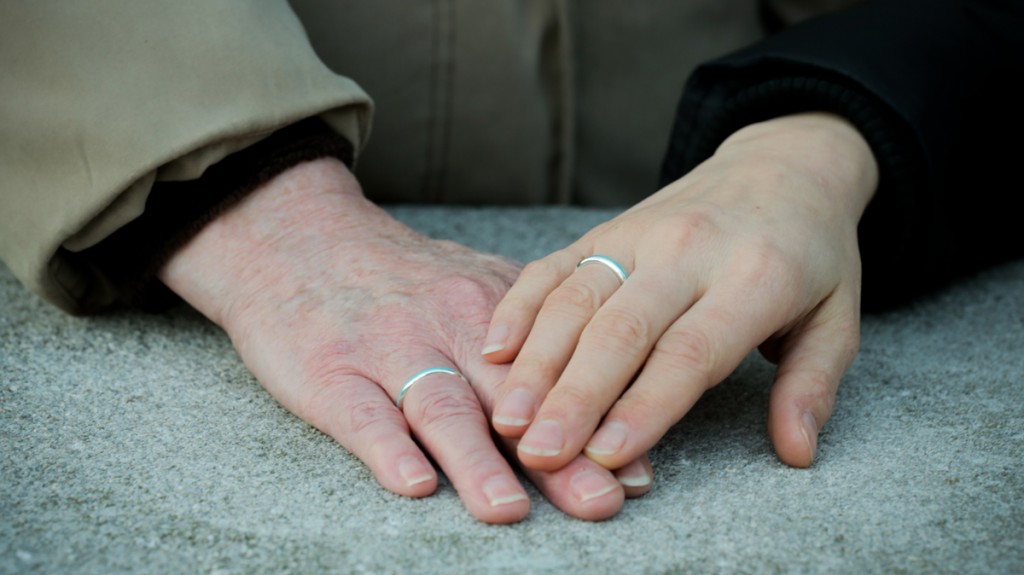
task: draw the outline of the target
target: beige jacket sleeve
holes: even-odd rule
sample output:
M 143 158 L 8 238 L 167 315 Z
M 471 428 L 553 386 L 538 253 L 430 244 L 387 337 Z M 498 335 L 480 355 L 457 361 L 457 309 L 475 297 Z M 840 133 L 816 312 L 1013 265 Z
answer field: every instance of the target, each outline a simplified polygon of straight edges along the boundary
M 26 287 L 69 312 L 81 312 L 98 306 L 103 297 L 86 270 L 75 269 L 67 255 L 90 247 L 142 213 L 153 181 L 195 179 L 211 164 L 298 120 L 317 115 L 352 143 L 357 153 L 366 141 L 372 112 L 370 98 L 353 82 L 328 70 L 314 53 L 300 23 L 284 0 L 241 0 L 149 2 L 130 0 L 66 2 L 0 0 L 0 257 Z

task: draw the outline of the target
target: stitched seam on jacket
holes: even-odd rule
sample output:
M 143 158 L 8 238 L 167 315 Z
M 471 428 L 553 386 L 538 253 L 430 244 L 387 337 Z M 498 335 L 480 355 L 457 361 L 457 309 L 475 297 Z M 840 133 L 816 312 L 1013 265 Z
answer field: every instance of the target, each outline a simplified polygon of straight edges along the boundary
M 445 198 L 445 187 L 451 126 L 452 92 L 454 84 L 455 62 L 454 50 L 455 36 L 454 0 L 434 0 L 433 34 L 431 40 L 431 82 L 429 95 L 430 101 L 428 106 L 430 117 L 427 139 L 426 160 L 423 197 L 435 203 L 442 202 Z

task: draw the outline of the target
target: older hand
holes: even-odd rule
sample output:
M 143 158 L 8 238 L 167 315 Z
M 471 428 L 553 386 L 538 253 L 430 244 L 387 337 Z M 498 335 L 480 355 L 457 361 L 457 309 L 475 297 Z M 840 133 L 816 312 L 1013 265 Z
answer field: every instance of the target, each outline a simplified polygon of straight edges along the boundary
M 793 466 L 809 466 L 815 455 L 817 434 L 831 414 L 839 380 L 852 361 L 859 343 L 860 262 L 857 241 L 857 223 L 876 187 L 877 167 L 866 143 L 849 123 L 828 114 L 801 114 L 750 126 L 731 136 L 710 159 L 689 174 L 564 249 L 528 265 L 495 311 L 484 351 L 492 363 L 514 361 L 491 418 L 495 428 L 506 437 L 522 437 L 517 454 L 526 467 L 556 470 L 582 453 L 614 470 L 646 452 L 691 408 L 705 390 L 721 381 L 756 347 L 779 364 L 770 402 L 769 430 L 780 459 Z M 630 275 L 623 283 L 610 267 L 599 263 L 576 268 L 578 261 L 595 254 L 611 257 Z
M 416 497 L 433 493 L 438 477 L 421 447 L 431 454 L 450 479 L 470 513 L 483 521 L 499 523 L 522 520 L 530 504 L 510 465 L 493 442 L 487 420 L 494 389 L 505 378 L 507 367 L 488 364 L 478 353 L 492 311 L 519 269 L 508 261 L 451 243 L 431 240 L 412 231 L 363 198 L 357 182 L 339 161 L 321 160 L 292 167 L 207 226 L 163 268 L 160 279 L 227 331 L 248 369 L 283 406 L 340 442 L 368 465 L 382 485 L 396 493 Z M 625 490 L 613 473 L 580 456 L 555 473 L 527 473 L 553 503 L 573 516 L 599 520 L 618 512 L 625 495 L 645 488 Z M 400 411 L 394 403 L 402 385 L 418 372 L 433 366 L 459 370 L 469 381 L 443 374 L 430 375 L 409 389 Z M 642 456 L 630 468 L 649 472 L 649 464 Z

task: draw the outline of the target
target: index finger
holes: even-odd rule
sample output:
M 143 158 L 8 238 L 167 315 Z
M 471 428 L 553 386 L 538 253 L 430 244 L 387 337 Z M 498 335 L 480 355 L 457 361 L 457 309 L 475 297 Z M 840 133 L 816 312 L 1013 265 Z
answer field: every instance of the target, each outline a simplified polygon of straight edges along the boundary
M 539 469 L 557 469 L 580 452 L 608 409 L 616 402 L 630 383 L 667 327 L 687 308 L 695 293 L 696 282 L 672 282 L 672 275 L 661 266 L 636 269 L 632 276 L 592 317 L 573 347 L 570 358 L 551 389 L 536 390 L 534 394 L 544 397 L 531 425 L 526 431 L 519 446 L 518 457 L 526 466 Z M 533 361 L 525 347 L 516 363 Z M 520 382 L 516 385 L 528 385 L 535 388 L 545 382 Z
M 568 248 L 553 253 L 527 264 L 503 298 L 494 309 L 488 331 L 483 344 L 481 353 L 491 363 L 504 363 L 512 361 L 521 349 L 547 296 L 565 280 L 574 270 L 581 257 Z

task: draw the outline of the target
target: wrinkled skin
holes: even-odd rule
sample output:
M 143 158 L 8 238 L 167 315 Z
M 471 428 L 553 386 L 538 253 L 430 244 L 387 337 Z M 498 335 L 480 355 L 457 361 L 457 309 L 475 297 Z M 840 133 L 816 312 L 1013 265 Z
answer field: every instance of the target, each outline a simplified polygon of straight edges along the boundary
M 853 127 L 834 115 L 810 112 L 752 125 L 733 134 L 708 160 L 687 175 L 567 247 L 528 265 L 495 311 L 484 352 L 494 364 L 514 361 L 497 399 L 492 422 L 499 434 L 520 439 L 517 456 L 529 469 L 556 470 L 583 454 L 613 470 L 642 455 L 684 416 L 706 390 L 722 381 L 746 355 L 757 348 L 778 366 L 770 399 L 768 429 L 779 458 L 791 466 L 808 467 L 815 457 L 818 433 L 832 413 L 840 378 L 852 362 L 859 344 L 860 265 L 856 226 L 877 185 L 877 166 L 865 141 Z M 622 283 L 606 266 L 595 264 L 576 268 L 577 263 L 594 253 L 612 257 L 631 275 Z
M 367 464 L 383 487 L 411 498 L 429 495 L 437 487 L 437 473 L 426 456 L 431 455 L 451 481 L 470 514 L 485 522 L 505 523 L 521 520 L 528 514 L 529 501 L 510 464 L 494 442 L 488 420 L 498 385 L 505 379 L 509 367 L 490 364 L 480 355 L 482 343 L 493 309 L 519 273 L 517 264 L 452 243 L 432 240 L 410 230 L 364 198 L 356 181 L 341 162 L 325 159 L 298 165 L 283 173 L 211 223 L 173 256 L 159 276 L 168 286 L 226 331 L 248 369 L 285 408 L 329 435 Z M 557 471 L 527 471 L 527 475 L 554 504 L 572 516 L 592 520 L 604 519 L 619 511 L 625 497 L 644 493 L 652 478 L 649 460 L 642 454 L 612 472 L 583 456 L 571 457 Z M 402 384 L 421 369 L 438 366 L 453 367 L 465 375 L 468 382 L 448 375 L 430 375 L 408 391 L 401 412 L 393 403 Z M 500 447 L 513 454 L 516 440 L 504 439 Z

